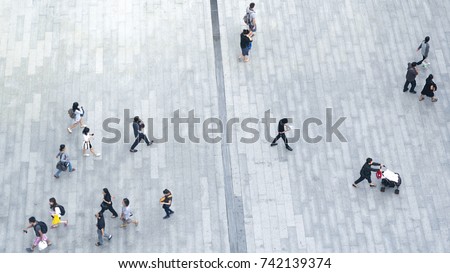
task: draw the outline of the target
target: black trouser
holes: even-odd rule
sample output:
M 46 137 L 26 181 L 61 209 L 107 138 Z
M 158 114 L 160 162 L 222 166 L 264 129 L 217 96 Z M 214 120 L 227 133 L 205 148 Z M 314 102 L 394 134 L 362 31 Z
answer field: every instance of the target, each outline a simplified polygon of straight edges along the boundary
M 138 144 L 139 144 L 141 140 L 143 140 L 148 144 L 150 143 L 147 137 L 144 133 L 139 133 L 138 137 L 136 137 L 136 139 L 132 146 L 131 145 L 131 150 L 134 150 Z
M 415 87 L 416 87 L 416 80 L 410 81 L 406 80 L 403 91 L 407 91 L 408 90 L 408 86 L 410 82 L 411 83 L 411 87 L 410 92 L 413 92 Z
M 111 205 L 108 204 L 106 207 L 102 206 L 101 207 L 101 213 L 102 213 L 107 210 L 108 210 L 114 215 L 112 216 L 116 216 L 117 217 L 118 215 L 116 211 L 114 209 L 111 203 Z
M 423 55 L 423 59 L 421 61 L 417 62 L 417 65 L 423 64 L 422 63 L 427 57 Z
M 365 179 L 367 179 L 368 183 L 372 183 L 371 178 L 372 177 L 367 177 L 359 176 L 361 177 L 357 179 L 354 183 L 355 185 L 361 182 Z
M 169 205 L 165 204 L 162 206 L 165 211 L 167 216 L 170 216 L 171 212 L 172 213 L 174 212 L 171 210 Z
M 273 141 L 272 143 L 274 144 L 275 143 L 279 140 L 280 136 L 282 138 L 286 146 L 288 145 L 288 140 L 285 135 L 285 133 L 279 133 Z

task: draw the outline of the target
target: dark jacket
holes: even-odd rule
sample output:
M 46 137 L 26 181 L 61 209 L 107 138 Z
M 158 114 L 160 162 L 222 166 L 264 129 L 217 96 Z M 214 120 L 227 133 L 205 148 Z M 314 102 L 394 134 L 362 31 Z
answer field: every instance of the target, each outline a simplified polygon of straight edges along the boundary
M 140 127 L 139 122 L 133 122 L 133 126 L 134 136 L 137 138 L 139 134 L 139 129 Z
M 365 163 L 362 167 L 360 171 L 360 175 L 365 178 L 369 178 L 371 176 L 371 172 L 375 172 L 379 170 L 379 168 L 373 169 L 375 168 L 371 168 L 372 164 L 374 166 L 379 166 L 382 164 L 374 162 L 370 165 L 367 163 Z
M 418 74 L 418 73 L 415 68 L 416 67 L 413 67 L 411 63 L 408 63 L 408 68 L 406 76 L 407 81 L 411 82 L 415 80 L 415 79 Z
M 437 86 L 433 81 L 431 78 L 430 80 L 426 80 L 426 83 L 421 93 L 421 94 L 426 96 L 429 97 L 434 97 L 434 91 L 438 90 L 437 89 Z M 435 90 L 433 91 L 432 92 L 431 88 L 433 85 Z

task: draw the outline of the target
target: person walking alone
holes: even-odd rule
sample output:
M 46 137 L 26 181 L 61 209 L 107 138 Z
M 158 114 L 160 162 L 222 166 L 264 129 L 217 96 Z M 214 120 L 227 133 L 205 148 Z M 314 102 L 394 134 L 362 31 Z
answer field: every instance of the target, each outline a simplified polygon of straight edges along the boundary
M 252 32 L 246 29 L 244 29 L 240 36 L 241 40 L 240 39 L 241 55 L 239 58 L 239 59 L 245 61 L 243 62 L 248 62 L 249 60 L 249 53 L 252 47 L 252 36 L 251 38 Z
M 166 214 L 167 215 L 163 217 L 163 219 L 167 219 L 171 217 L 169 216 L 175 212 L 169 208 L 172 204 L 172 193 L 167 189 L 166 188 L 163 192 L 164 196 L 161 198 L 160 199 L 160 204 L 162 204 L 162 208 L 163 208 Z
M 130 203 L 129 199 L 128 198 L 124 198 L 122 201 L 122 212 L 120 218 L 122 220 L 122 224 L 121 226 L 122 228 L 126 228 L 128 224 L 133 223 L 137 226 L 138 225 L 138 221 L 136 220 L 132 220 L 131 218 L 133 215 L 132 211 L 129 205 Z
M 424 61 L 423 66 L 425 67 L 429 65 L 431 63 L 424 62 L 426 58 L 427 59 L 429 53 L 430 45 L 427 43 L 430 41 L 430 37 L 428 36 L 426 36 L 424 40 L 422 42 L 417 49 L 417 51 L 421 50 L 421 55 L 422 53 L 423 58 L 421 61 L 417 62 L 417 65 L 421 65 Z
M 135 116 L 134 119 L 132 126 L 133 126 L 133 130 L 135 138 L 136 138 L 130 149 L 130 152 L 137 152 L 137 150 L 135 149 L 139 143 L 143 140 L 146 142 L 147 146 L 149 146 L 153 143 L 153 139 L 152 141 L 149 141 L 147 137 L 143 132 L 143 131 L 145 127 L 144 123 L 140 120 L 139 116 Z
M 47 231 L 47 225 L 43 222 L 35 220 L 37 219 L 33 216 L 29 218 L 29 226 L 22 230 L 25 234 L 29 228 L 33 228 L 36 236 L 31 247 L 32 248 L 26 248 L 27 252 L 33 252 L 34 250 L 38 245 L 41 241 L 45 241 L 49 247 L 52 243 L 48 239 L 46 235 Z
M 105 222 L 104 217 L 102 212 L 98 212 L 95 216 L 97 220 L 97 225 L 96 223 L 97 229 L 98 242 L 94 245 L 99 246 L 100 246 L 104 244 L 103 238 L 107 238 L 109 242 L 112 238 L 112 235 L 106 232 L 105 229 Z
M 257 29 L 256 24 L 256 18 L 255 3 L 250 3 L 249 7 L 246 8 L 246 14 L 243 19 L 245 23 L 249 28 L 249 30 L 251 30 L 253 37 L 253 33 L 256 32 Z
M 425 86 L 424 86 L 420 96 L 419 99 L 419 101 L 421 101 L 425 99 L 424 96 L 430 97 L 432 102 L 436 102 L 438 100 L 434 95 L 437 90 L 437 86 L 433 81 L 433 75 L 431 74 L 427 77 Z
M 99 211 L 103 214 L 104 211 L 108 210 L 113 214 L 111 218 L 115 218 L 119 215 L 117 213 L 114 209 L 112 205 L 112 198 L 113 198 L 109 192 L 110 191 L 106 188 L 104 188 L 103 191 L 103 200 L 101 204 L 101 211 Z
M 279 144 L 275 143 L 280 139 L 278 138 L 282 138 L 285 144 L 286 149 L 290 151 L 294 151 L 293 150 L 288 144 L 288 140 L 285 134 L 286 132 L 290 130 L 290 127 L 286 124 L 288 123 L 288 119 L 286 118 L 284 118 L 280 120 L 278 126 L 278 134 L 275 138 L 271 144 L 271 146 L 275 146 Z
M 82 132 L 83 136 L 83 143 L 82 152 L 85 157 L 89 157 L 89 153 L 86 153 L 86 150 L 90 150 L 90 151 L 94 156 L 98 157 L 102 154 L 98 153 L 95 153 L 91 143 L 91 140 L 93 140 L 94 135 L 93 133 L 89 133 L 90 131 L 91 130 L 87 127 L 85 127 Z
M 55 174 L 54 175 L 55 178 L 59 178 L 61 173 L 62 172 L 67 170 L 68 168 L 69 172 L 72 172 L 76 170 L 76 169 L 72 167 L 72 165 L 70 161 L 70 159 L 67 153 L 66 154 L 67 149 L 65 145 L 66 144 L 61 144 L 59 149 L 59 153 L 57 154 L 56 158 L 59 158 L 59 162 L 57 164 L 57 170 Z
M 73 122 L 71 126 L 67 128 L 68 132 L 72 134 L 72 130 L 78 125 L 82 128 L 86 127 L 85 123 L 84 125 L 83 122 L 83 117 L 85 113 L 84 109 L 81 105 L 80 107 L 78 102 L 74 102 L 71 109 L 70 108 L 68 112 L 71 119 L 72 117 L 73 121 Z
M 411 84 L 411 88 L 410 91 L 411 93 L 415 93 L 417 92 L 413 90 L 416 86 L 416 81 L 415 79 L 418 74 L 417 63 L 415 62 L 412 63 L 408 63 L 408 67 L 406 77 L 406 81 L 404 85 L 403 92 L 407 92 L 409 84 Z
M 58 227 L 60 223 L 63 223 L 66 227 L 68 224 L 68 220 L 65 221 L 61 220 L 61 217 L 65 214 L 65 210 L 63 206 L 59 205 L 54 197 L 53 197 L 49 199 L 49 203 L 51 211 L 50 212 L 52 219 L 52 224 L 51 228 L 56 228 Z
M 365 179 L 367 179 L 368 183 L 369 183 L 370 187 L 376 187 L 376 186 L 371 180 L 371 172 L 377 172 L 384 165 L 379 163 L 373 162 L 372 158 L 368 158 L 367 157 L 366 162 L 362 167 L 360 171 L 360 178 L 357 179 L 352 185 L 352 186 L 356 188 L 358 183 L 359 183 Z M 371 167 L 372 165 L 375 166 L 380 166 L 380 167 L 376 169 Z

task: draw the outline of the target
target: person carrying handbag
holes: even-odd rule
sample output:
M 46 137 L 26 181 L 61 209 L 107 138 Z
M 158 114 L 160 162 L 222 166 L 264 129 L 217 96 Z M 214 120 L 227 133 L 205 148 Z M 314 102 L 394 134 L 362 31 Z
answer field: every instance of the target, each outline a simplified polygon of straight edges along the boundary
M 103 214 L 104 211 L 109 210 L 113 214 L 111 218 L 115 218 L 119 216 L 118 215 L 116 211 L 114 210 L 112 202 L 112 198 L 113 198 L 109 192 L 110 191 L 106 188 L 104 188 L 103 191 L 103 200 L 101 204 L 101 211 L 99 211 Z
M 59 178 L 61 173 L 62 172 L 67 170 L 68 168 L 69 172 L 72 172 L 76 170 L 76 169 L 72 167 L 69 157 L 66 152 L 67 150 L 65 144 L 61 144 L 59 149 L 59 153 L 57 154 L 56 158 L 59 158 L 59 161 L 56 166 L 57 170 L 55 174 L 54 175 L 55 178 Z

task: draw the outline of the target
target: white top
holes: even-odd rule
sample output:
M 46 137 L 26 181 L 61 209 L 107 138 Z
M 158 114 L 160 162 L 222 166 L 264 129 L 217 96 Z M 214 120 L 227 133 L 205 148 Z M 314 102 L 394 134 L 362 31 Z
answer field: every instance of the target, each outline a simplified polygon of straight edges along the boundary
M 383 172 L 383 177 L 391 181 L 398 183 L 398 174 L 395 173 L 387 169 Z
M 59 218 L 61 218 L 61 211 L 59 207 L 60 206 L 56 206 L 54 209 L 54 212 L 53 210 L 49 212 L 52 214 L 50 215 L 56 215 L 54 214 L 58 215 Z
M 92 139 L 92 135 L 91 135 L 88 133 L 87 135 L 83 134 L 83 138 L 84 142 L 88 142 Z
M 132 214 L 131 209 L 128 205 L 128 207 L 123 206 L 125 207 L 122 207 L 122 212 L 125 220 L 131 219 L 130 218 Z

